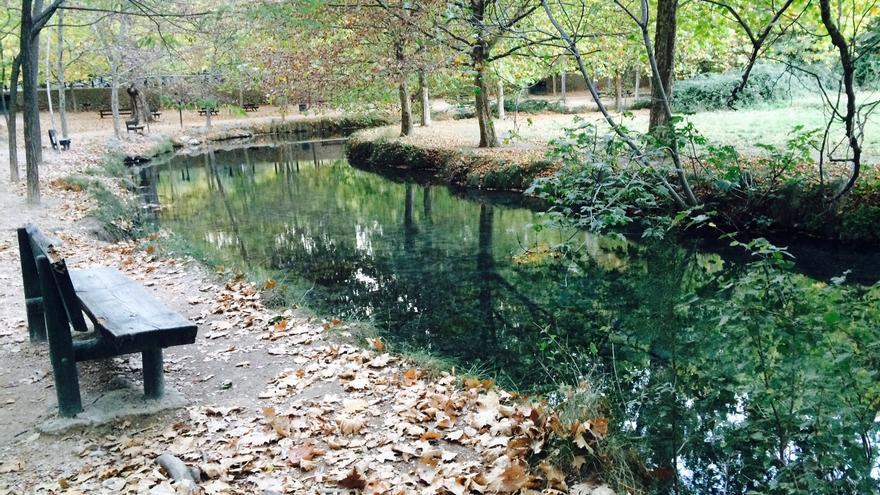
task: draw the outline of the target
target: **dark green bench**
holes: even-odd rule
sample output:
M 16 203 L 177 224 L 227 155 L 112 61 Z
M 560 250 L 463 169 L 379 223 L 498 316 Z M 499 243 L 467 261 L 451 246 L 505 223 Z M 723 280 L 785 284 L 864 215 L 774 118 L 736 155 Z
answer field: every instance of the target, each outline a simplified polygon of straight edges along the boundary
M 29 330 L 32 341 L 48 340 L 60 415 L 70 418 L 83 411 L 76 362 L 101 359 L 138 352 L 142 354 L 144 390 L 146 398 L 158 400 L 164 393 L 162 348 L 195 343 L 197 325 L 166 307 L 140 285 L 117 270 L 103 267 L 69 271 L 64 260 L 56 256 L 53 249 L 60 241 L 49 239 L 31 224 L 17 230 L 20 252 Z M 83 313 L 92 321 L 94 337 L 74 340 L 71 331 L 89 332 Z

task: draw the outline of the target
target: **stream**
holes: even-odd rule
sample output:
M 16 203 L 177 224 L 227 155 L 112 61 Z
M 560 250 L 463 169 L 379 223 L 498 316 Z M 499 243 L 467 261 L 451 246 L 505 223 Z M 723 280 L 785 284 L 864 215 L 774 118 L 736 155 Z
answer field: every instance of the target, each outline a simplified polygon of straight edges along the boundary
M 396 350 L 425 353 L 455 362 L 459 372 L 493 376 L 500 386 L 546 397 L 551 403 L 565 397 L 564 388 L 586 380 L 604 393 L 596 414 L 607 415 L 644 464 L 643 477 L 656 493 L 809 493 L 810 483 L 830 483 L 844 493 L 878 491 L 880 427 L 876 421 L 880 315 L 880 255 L 803 240 L 773 239 L 794 255 L 793 262 L 765 262 L 726 241 L 669 238 L 657 241 L 619 235 L 601 235 L 544 225 L 547 218 L 517 195 L 479 193 L 428 184 L 422 180 L 355 169 L 346 162 L 341 141 L 233 144 L 192 156 L 182 155 L 140 170 L 141 191 L 157 222 L 171 231 L 189 253 L 211 264 L 277 282 L 278 298 L 347 322 L 366 322 Z

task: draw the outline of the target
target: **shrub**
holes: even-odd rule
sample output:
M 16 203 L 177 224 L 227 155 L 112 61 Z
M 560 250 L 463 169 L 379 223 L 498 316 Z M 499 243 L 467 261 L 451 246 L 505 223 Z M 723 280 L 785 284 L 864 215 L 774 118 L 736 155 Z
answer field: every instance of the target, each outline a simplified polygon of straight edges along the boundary
M 705 110 L 727 109 L 727 102 L 734 88 L 741 80 L 742 74 L 738 70 L 719 74 L 705 74 L 677 83 L 674 90 L 672 103 L 675 111 L 688 113 Z M 752 107 L 764 104 L 772 104 L 793 97 L 800 86 L 799 82 L 792 81 L 792 77 L 778 66 L 758 65 L 753 69 L 748 83 L 738 96 L 737 107 Z
M 842 222 L 840 233 L 840 239 L 845 240 L 867 242 L 875 242 L 880 241 L 880 233 L 876 227 L 880 222 L 880 207 L 869 205 L 860 205 L 847 213 L 842 213 Z

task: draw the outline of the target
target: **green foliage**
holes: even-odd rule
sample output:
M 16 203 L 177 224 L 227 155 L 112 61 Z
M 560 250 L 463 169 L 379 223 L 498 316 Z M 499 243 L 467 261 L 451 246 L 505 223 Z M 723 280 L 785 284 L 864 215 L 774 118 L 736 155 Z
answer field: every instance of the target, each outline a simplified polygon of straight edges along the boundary
M 855 78 L 858 84 L 866 87 L 875 88 L 880 87 L 880 17 L 874 17 L 867 26 L 864 33 L 857 40 L 856 45 L 857 57 L 855 63 Z
M 877 487 L 870 473 L 877 460 L 869 445 L 875 445 L 880 425 L 873 420 L 880 406 L 880 362 L 874 350 L 880 338 L 880 285 L 869 288 L 845 285 L 845 275 L 831 280 L 831 284 L 818 283 L 794 272 L 784 252 L 761 239 L 743 246 L 761 258 L 742 273 L 725 275 L 685 296 L 677 310 L 679 317 L 695 323 L 681 327 L 678 359 L 687 364 L 680 369 L 679 380 L 693 384 L 714 383 L 713 390 L 699 399 L 708 402 L 724 400 L 738 404 L 729 414 L 701 419 L 714 425 L 715 433 L 707 446 L 730 460 L 730 465 L 719 469 L 736 469 L 739 473 L 732 492 L 789 493 L 868 493 Z M 761 456 L 737 459 L 735 453 L 741 444 L 751 445 Z
M 880 223 L 880 206 L 870 205 L 858 205 L 851 211 L 847 211 L 842 217 L 842 223 L 840 229 L 840 239 L 847 240 L 867 242 L 876 242 L 880 241 L 880 229 L 877 228 Z
M 611 137 L 600 138 L 593 124 L 585 123 L 579 127 L 567 130 L 563 137 L 552 141 L 549 157 L 561 162 L 562 168 L 551 177 L 537 179 L 526 192 L 548 201 L 551 206 L 549 214 L 558 219 L 571 218 L 578 226 L 594 232 L 601 232 L 611 228 L 618 228 L 632 223 L 636 217 L 661 208 L 666 201 L 663 192 L 657 189 L 651 178 L 655 176 L 655 171 L 634 161 L 628 161 L 619 141 Z
M 673 106 L 676 111 L 688 113 L 708 110 L 725 109 L 734 87 L 741 82 L 742 72 L 734 70 L 720 74 L 702 74 L 676 84 L 673 93 Z M 794 81 L 781 67 L 766 65 L 756 65 L 744 90 L 738 95 L 737 108 L 751 107 L 776 104 L 800 94 L 800 83 Z

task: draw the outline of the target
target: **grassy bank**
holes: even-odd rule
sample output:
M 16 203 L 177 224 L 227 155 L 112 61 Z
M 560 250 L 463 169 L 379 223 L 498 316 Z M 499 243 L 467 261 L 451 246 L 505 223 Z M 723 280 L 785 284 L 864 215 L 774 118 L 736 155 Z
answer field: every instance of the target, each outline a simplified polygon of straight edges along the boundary
M 275 119 L 264 121 L 217 125 L 210 128 L 203 127 L 188 129 L 171 137 L 171 141 L 175 147 L 195 146 L 207 143 L 264 136 L 296 136 L 301 139 L 314 139 L 347 136 L 359 130 L 388 125 L 388 120 L 381 116 L 373 115 L 364 115 L 360 116 L 324 116 L 283 120 Z
M 462 150 L 434 147 L 424 147 L 394 140 L 380 139 L 372 140 L 360 134 L 354 134 L 347 144 L 347 158 L 352 165 L 364 169 L 394 169 L 430 175 L 438 182 L 476 189 L 515 191 L 525 191 L 537 177 L 552 174 L 555 169 L 555 164 L 548 160 L 525 157 L 521 159 L 498 158 L 483 154 L 470 153 Z

